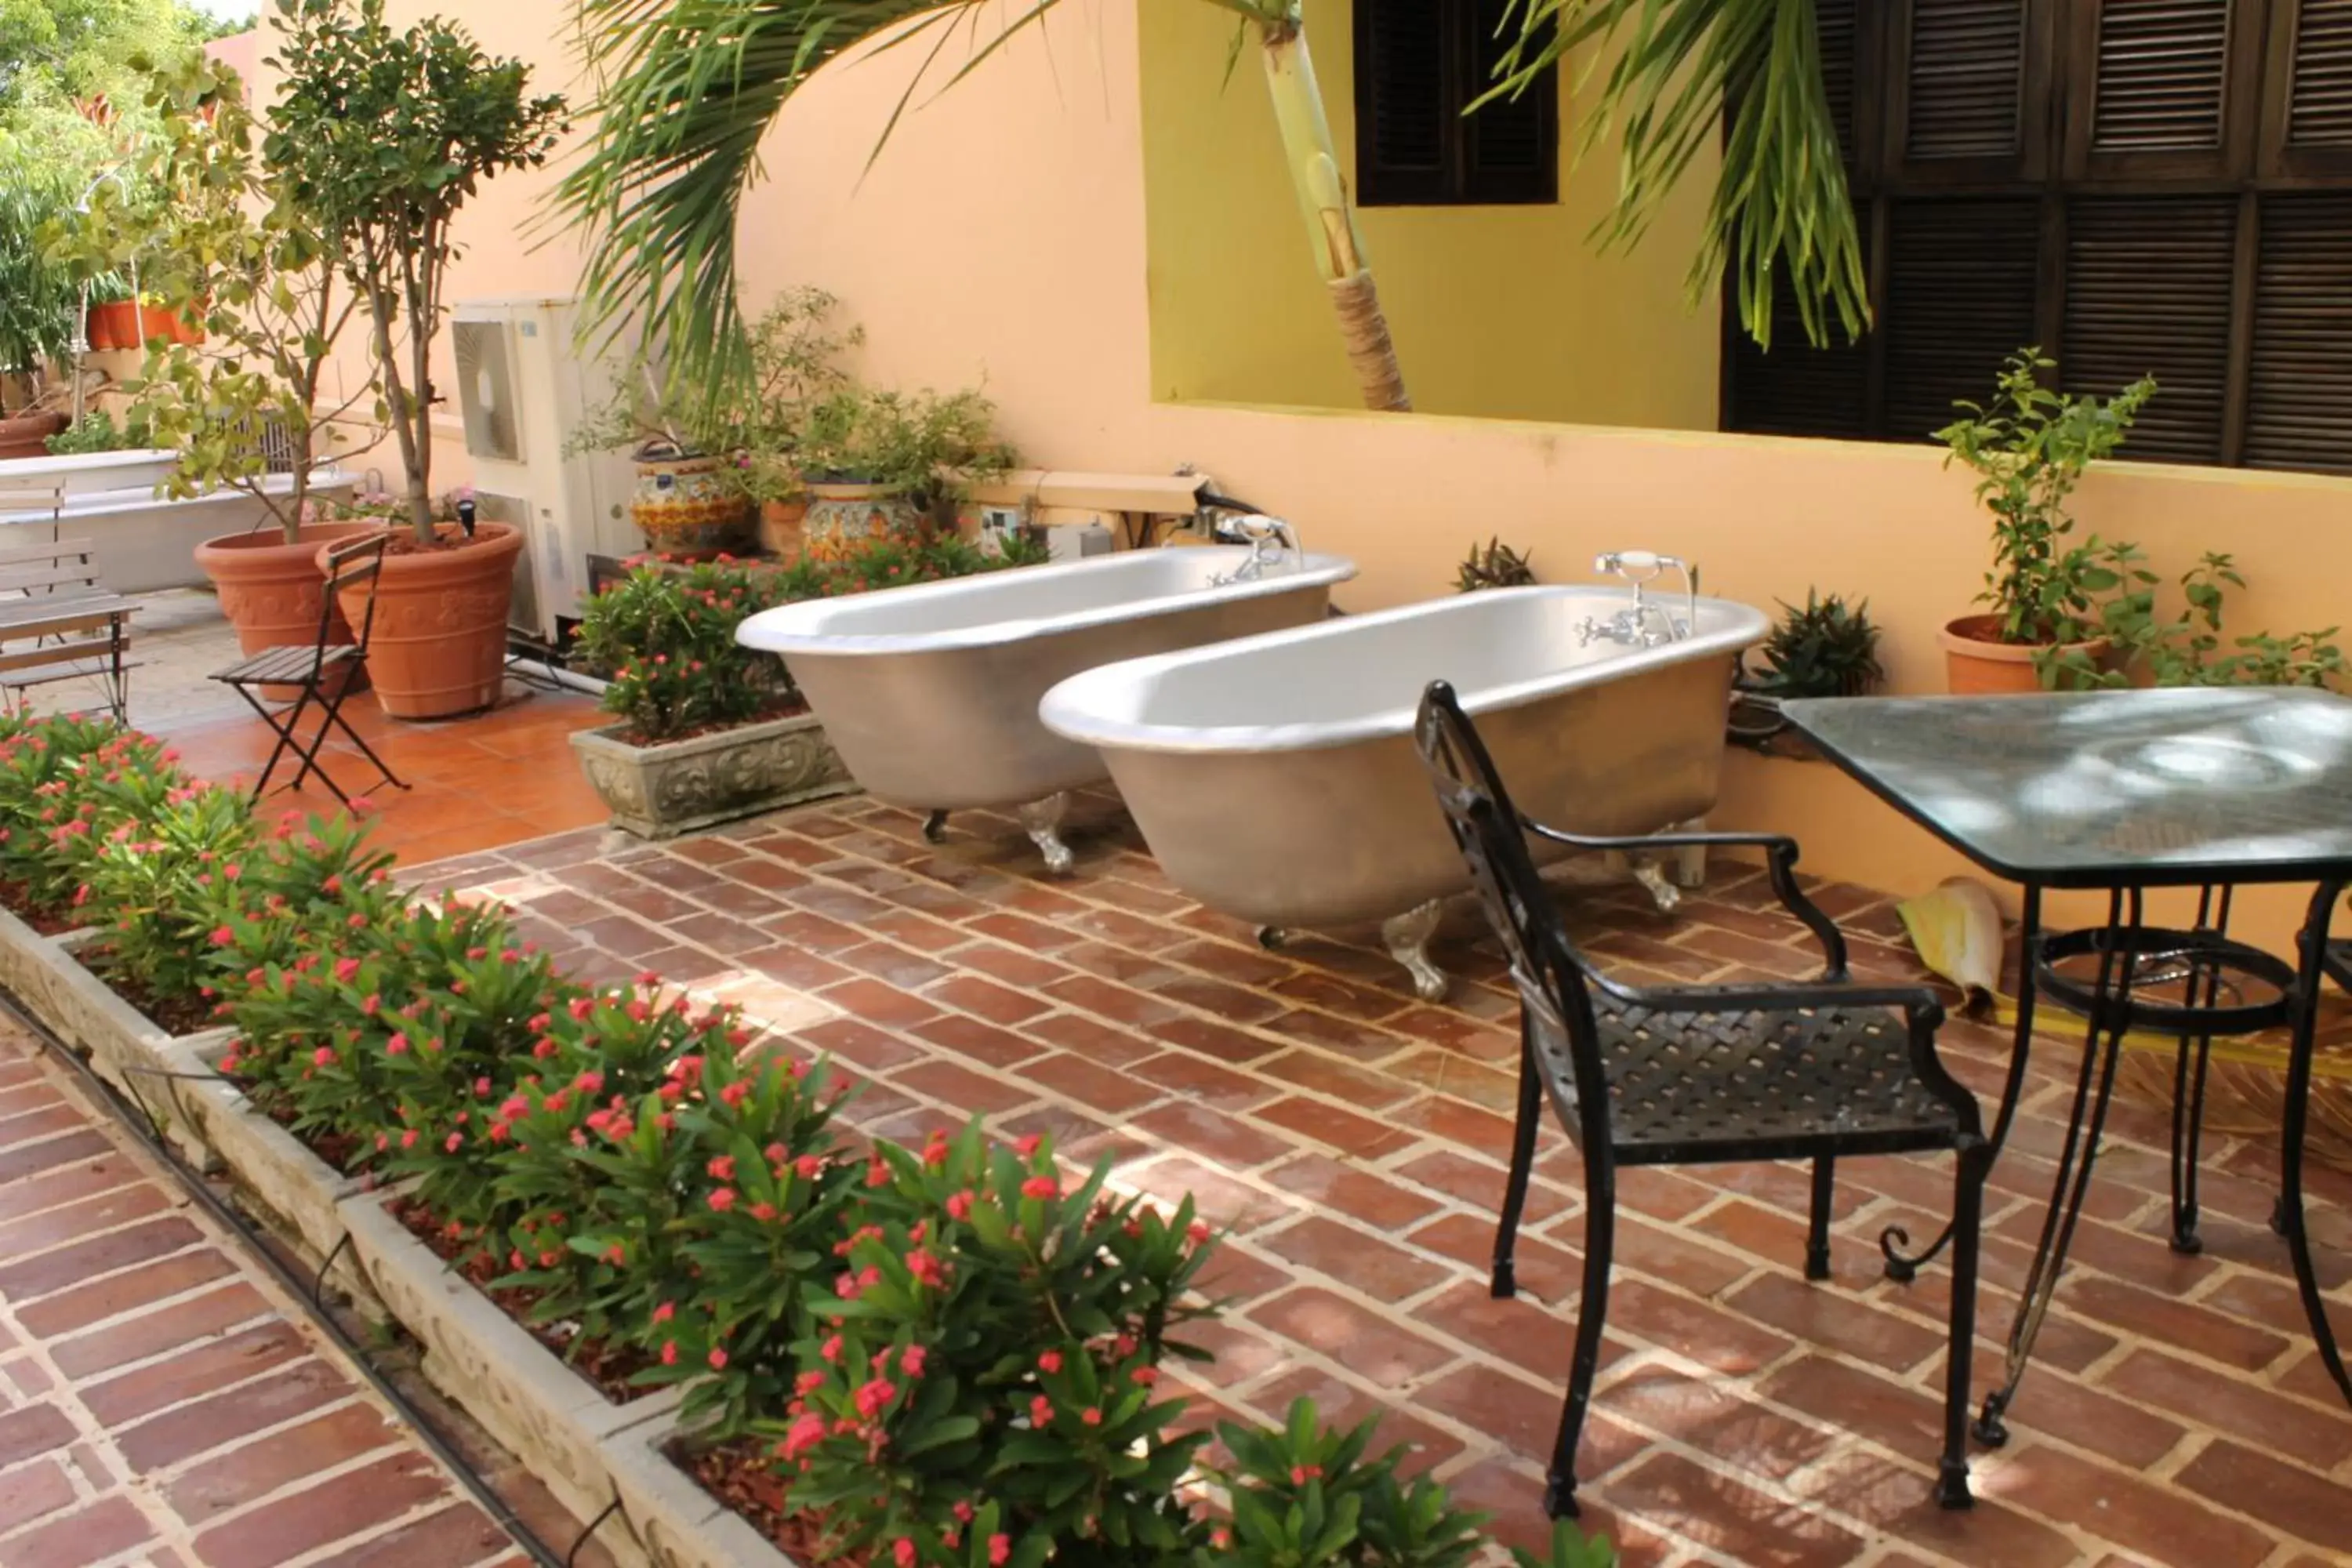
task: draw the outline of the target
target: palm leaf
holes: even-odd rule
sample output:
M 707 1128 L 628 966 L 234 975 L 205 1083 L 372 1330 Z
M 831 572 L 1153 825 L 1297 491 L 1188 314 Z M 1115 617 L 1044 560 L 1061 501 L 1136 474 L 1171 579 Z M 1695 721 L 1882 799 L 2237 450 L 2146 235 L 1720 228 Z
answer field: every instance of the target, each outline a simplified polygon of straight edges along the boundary
M 1590 41 L 1610 63 L 1593 95 L 1578 140 L 1580 159 L 1617 130 L 1621 134 L 1619 200 L 1594 233 L 1604 247 L 1634 245 L 1702 148 L 1720 138 L 1722 167 L 1686 282 L 1695 300 L 1719 278 L 1735 289 L 1744 327 L 1769 349 L 1775 290 L 1784 281 L 1793 291 L 1807 338 L 1826 345 L 1832 311 L 1850 339 L 1864 330 L 1870 316 L 1856 226 L 1823 79 L 1814 0 L 1510 0 L 1498 36 L 1509 38 L 1486 100 L 1528 89 L 1541 70 Z

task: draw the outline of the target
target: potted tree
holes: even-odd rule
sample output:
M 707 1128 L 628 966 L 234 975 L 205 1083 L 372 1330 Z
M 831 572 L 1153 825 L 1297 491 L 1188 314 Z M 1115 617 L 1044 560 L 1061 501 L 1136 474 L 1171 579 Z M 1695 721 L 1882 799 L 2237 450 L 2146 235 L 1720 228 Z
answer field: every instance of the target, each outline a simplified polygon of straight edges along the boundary
M 406 531 L 396 535 L 373 584 L 347 592 L 346 616 L 376 599 L 369 671 L 385 712 L 403 719 L 439 719 L 487 708 L 500 695 L 513 571 L 525 540 L 516 528 L 493 522 L 437 525 L 432 501 L 433 342 L 446 316 L 447 268 L 458 253 L 453 220 L 482 180 L 506 169 L 542 165 L 564 124 L 560 95 L 530 96 L 525 63 L 489 57 L 455 23 L 431 16 L 400 31 L 386 23 L 383 0 L 280 0 L 281 47 L 272 64 L 284 74 L 263 155 L 286 170 L 288 197 L 309 210 L 321 231 L 343 236 L 342 267 L 368 317 L 380 401 L 402 457 Z
M 1956 694 L 2018 693 L 2040 690 L 2068 663 L 2096 662 L 2102 647 L 2103 602 L 2121 589 L 2154 581 L 2137 566 L 2137 552 L 2127 545 L 2105 546 L 2095 536 L 2075 543 L 2066 502 L 2089 465 L 2118 449 L 2139 410 L 2158 387 L 2146 376 L 2105 401 L 2088 395 L 2067 397 L 2045 388 L 2040 376 L 2055 364 L 2033 347 L 2009 356 L 1991 405 L 1958 404 L 1966 416 L 1936 433 L 1950 448 L 1947 462 L 1962 461 L 1979 475 L 1975 496 L 1993 515 L 1994 565 L 1978 599 L 1989 610 L 1951 620 L 1942 631 L 1949 689 Z
M 993 405 L 975 389 L 942 396 L 928 390 L 908 394 L 850 384 L 819 396 L 809 407 L 793 445 L 793 458 L 810 498 L 802 528 L 803 554 L 819 562 L 841 560 L 871 541 L 887 540 L 911 545 L 925 537 L 928 522 L 958 497 L 965 481 L 1008 472 L 1017 454 L 993 433 Z
M 12 152 L 0 164 L 0 458 L 44 456 L 47 439 L 68 426 L 68 416 L 48 407 L 43 395 L 44 366 L 68 353 L 80 305 L 78 285 L 70 271 L 46 254 L 41 232 L 70 210 L 73 194 L 64 189 L 59 174 L 35 157 Z
M 199 55 L 157 76 L 148 97 L 159 125 L 138 169 L 137 188 L 161 193 L 160 199 L 131 201 L 116 184 L 97 189 L 73 232 L 72 251 L 86 266 L 115 272 L 137 258 L 142 289 L 159 301 L 158 320 L 188 321 L 201 331 L 152 332 L 141 374 L 128 382 L 132 422 L 178 456 L 163 490 L 175 500 L 230 488 L 255 499 L 264 516 L 252 530 L 205 540 L 194 552 L 247 654 L 313 641 L 319 632 L 324 593 L 318 550 L 377 524 L 322 520 L 314 460 L 321 432 L 332 432 L 349 454 L 375 445 L 383 433 L 362 417 L 375 389 L 364 384 L 337 399 L 327 395 L 327 368 L 361 301 L 334 262 L 346 237 L 295 196 L 285 162 L 256 153 L 256 128 L 236 73 Z M 350 641 L 350 628 L 336 616 L 330 637 Z

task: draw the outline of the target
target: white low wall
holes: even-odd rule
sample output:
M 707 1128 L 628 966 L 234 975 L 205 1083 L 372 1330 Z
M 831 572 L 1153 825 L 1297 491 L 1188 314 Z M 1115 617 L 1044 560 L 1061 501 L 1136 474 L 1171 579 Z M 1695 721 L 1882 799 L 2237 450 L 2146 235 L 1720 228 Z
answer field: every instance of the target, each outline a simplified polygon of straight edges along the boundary
M 0 512 L 0 547 L 47 542 L 54 537 L 89 539 L 101 580 L 109 589 L 124 594 L 205 585 L 206 579 L 193 559 L 194 547 L 207 539 L 275 526 L 270 513 L 259 500 L 239 491 L 224 490 L 180 501 L 158 498 L 152 489 L 161 474 L 143 487 L 67 489 L 61 517 L 52 521 L 47 512 Z M 331 469 L 314 479 L 313 491 L 323 494 L 348 493 L 354 484 L 351 475 Z M 89 462 L 90 458 L 21 459 L 24 464 Z M 291 479 L 274 476 L 270 487 L 282 491 Z M 142 455 L 117 453 L 100 456 L 123 458 Z

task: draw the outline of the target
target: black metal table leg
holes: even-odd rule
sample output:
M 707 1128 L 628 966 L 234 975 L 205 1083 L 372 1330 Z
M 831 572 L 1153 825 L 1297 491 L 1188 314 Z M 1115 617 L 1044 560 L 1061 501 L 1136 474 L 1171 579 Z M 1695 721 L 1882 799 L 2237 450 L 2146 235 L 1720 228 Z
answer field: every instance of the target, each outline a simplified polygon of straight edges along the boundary
M 2037 885 L 2024 887 L 2020 932 L 2020 973 L 2011 1060 L 1984 1157 L 1989 1170 L 2002 1151 L 2021 1100 L 2030 1061 L 2036 1002 L 2034 948 L 2040 937 L 2042 890 Z M 1906 1230 L 1899 1225 L 1888 1226 L 1878 1238 L 1886 1278 L 1906 1284 L 1952 1242 L 1955 1222 L 1948 1220 L 1934 1240 L 1916 1255 L 1901 1251 L 1911 1240 Z
M 2304 1211 L 2302 1174 L 2316 1026 L 2317 1002 L 2335 903 L 2344 896 L 2347 883 L 2330 880 L 2316 887 L 2299 943 L 2301 990 L 2297 999 L 2290 1052 L 2282 1135 L 2282 1185 L 2274 1223 L 2288 1244 L 2300 1295 L 2323 1364 L 2347 1402 L 2352 1404 L 2352 1375 L 2348 1373 L 2328 1317 L 2327 1306 L 2316 1277 Z
M 2143 900 L 2138 889 L 2112 891 L 2106 930 L 2110 937 L 2101 952 L 2095 996 L 2101 1001 L 2088 1015 L 2081 1068 L 2047 1213 L 2009 1338 L 2003 1384 L 1988 1395 L 1972 1430 L 1979 1441 L 1996 1447 L 2009 1437 L 2002 1416 L 2017 1394 L 2063 1268 L 2066 1255 L 2087 1192 L 2112 1093 L 2129 1009 L 2118 1001 L 2110 1005 L 2107 999 L 2129 996 L 2137 957 L 2126 937 L 2140 924 Z

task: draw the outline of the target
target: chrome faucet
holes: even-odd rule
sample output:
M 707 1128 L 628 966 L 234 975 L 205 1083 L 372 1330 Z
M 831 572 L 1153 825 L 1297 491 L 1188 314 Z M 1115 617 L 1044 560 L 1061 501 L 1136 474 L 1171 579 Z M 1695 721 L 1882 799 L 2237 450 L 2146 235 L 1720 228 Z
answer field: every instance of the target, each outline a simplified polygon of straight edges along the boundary
M 1260 580 L 1270 567 L 1286 566 L 1293 571 L 1304 569 L 1303 549 L 1297 528 L 1287 521 L 1259 513 L 1250 513 L 1220 518 L 1213 527 L 1213 536 L 1223 543 L 1249 545 L 1252 555 L 1233 572 L 1213 576 L 1212 585 Z
M 1679 558 L 1645 552 L 1605 552 L 1595 560 L 1595 572 L 1622 578 L 1633 587 L 1633 603 L 1604 622 L 1587 616 L 1577 627 L 1580 647 L 1603 639 L 1639 648 L 1654 647 L 1687 638 L 1694 633 L 1696 618 L 1696 573 Z M 1679 620 L 1669 609 L 1645 597 L 1646 585 L 1670 569 L 1681 574 L 1686 604 L 1686 614 Z

